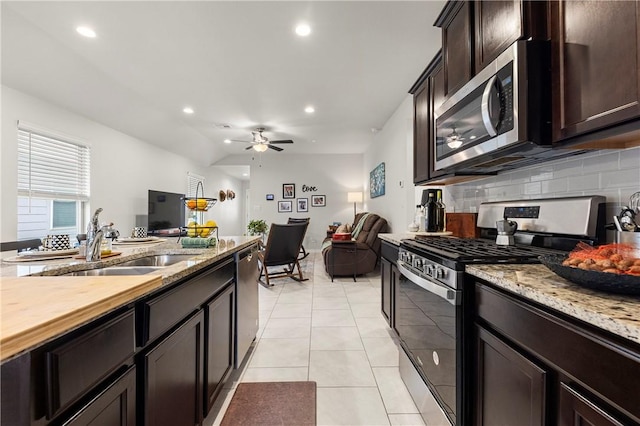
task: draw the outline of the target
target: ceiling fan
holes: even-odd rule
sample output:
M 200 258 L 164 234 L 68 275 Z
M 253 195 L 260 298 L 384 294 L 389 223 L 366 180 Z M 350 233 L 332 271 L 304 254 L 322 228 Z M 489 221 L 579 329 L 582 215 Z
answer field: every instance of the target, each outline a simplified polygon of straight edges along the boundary
M 456 131 L 455 127 L 452 127 L 452 132 L 443 138 L 441 137 L 437 138 L 437 142 L 446 142 L 450 149 L 456 149 L 460 147 L 463 143 L 466 138 L 462 137 L 474 129 L 470 129 L 461 133 Z M 472 135 L 471 139 L 476 139 Z
M 252 144 L 244 149 L 248 150 L 253 148 L 255 151 L 262 152 L 266 151 L 269 148 L 279 152 L 279 151 L 283 151 L 283 148 L 273 145 L 278 144 L 291 144 L 294 142 L 291 140 L 278 140 L 270 141 L 267 137 L 263 135 L 265 128 L 260 127 L 255 130 L 257 131 L 252 131 L 253 141 L 234 140 L 230 140 L 233 142 L 239 142 Z

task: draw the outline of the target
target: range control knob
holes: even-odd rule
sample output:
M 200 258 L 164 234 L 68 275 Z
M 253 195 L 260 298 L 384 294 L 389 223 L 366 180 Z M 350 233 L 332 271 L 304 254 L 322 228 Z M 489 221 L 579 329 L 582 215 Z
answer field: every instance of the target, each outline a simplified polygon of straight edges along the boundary
M 426 274 L 430 276 L 433 276 L 434 270 L 434 265 L 430 264 L 427 264 L 425 270 Z
M 446 272 L 444 269 L 440 268 L 435 268 L 435 276 L 437 279 L 441 279 L 445 278 Z
M 423 259 L 419 258 L 416 258 L 414 261 L 413 266 L 418 269 L 422 269 L 423 263 L 424 262 Z

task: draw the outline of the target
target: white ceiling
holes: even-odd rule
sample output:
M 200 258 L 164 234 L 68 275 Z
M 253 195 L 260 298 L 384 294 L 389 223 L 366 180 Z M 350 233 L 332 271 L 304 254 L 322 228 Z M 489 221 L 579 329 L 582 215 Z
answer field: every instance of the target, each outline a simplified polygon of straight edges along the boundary
M 405 97 L 408 90 L 441 45 L 439 29 L 432 26 L 445 1 L 341 1 L 229 2 L 213 1 L 69 2 L 47 1 L 42 2 L 2 1 L 2 83 L 53 103 L 122 132 L 193 159 L 203 165 L 210 165 L 230 154 L 248 153 L 243 143 L 223 144 L 225 138 L 251 140 L 251 130 L 263 125 L 270 139 L 294 139 L 294 145 L 283 145 L 288 154 L 363 153 L 373 138 L 372 128 L 381 128 Z M 294 35 L 294 26 L 301 21 L 311 24 L 312 34 L 305 38 Z M 74 29 L 80 25 L 91 26 L 97 33 L 95 40 L 79 36 Z M 190 116 L 181 111 L 187 104 L 196 111 Z M 315 106 L 314 115 L 303 112 L 306 105 Z M 215 128 L 220 123 L 232 125 L 231 129 Z M 264 155 L 279 155 L 271 149 Z

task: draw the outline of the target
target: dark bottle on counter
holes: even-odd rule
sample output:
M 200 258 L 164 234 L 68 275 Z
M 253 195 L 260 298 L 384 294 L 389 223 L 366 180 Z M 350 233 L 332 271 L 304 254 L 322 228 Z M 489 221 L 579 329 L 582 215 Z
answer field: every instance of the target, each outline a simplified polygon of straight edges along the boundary
M 438 232 L 443 232 L 446 228 L 446 207 L 442 199 L 442 190 L 439 188 L 436 192 L 437 216 L 437 228 Z
M 428 194 L 428 200 L 425 206 L 425 232 L 438 232 L 437 224 L 438 226 L 438 207 L 435 196 L 435 191 L 430 191 Z

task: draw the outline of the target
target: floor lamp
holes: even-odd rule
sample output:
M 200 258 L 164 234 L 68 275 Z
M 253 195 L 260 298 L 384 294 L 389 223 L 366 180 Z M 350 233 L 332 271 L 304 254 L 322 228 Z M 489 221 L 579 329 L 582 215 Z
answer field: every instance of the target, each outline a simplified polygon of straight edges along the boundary
M 354 204 L 354 217 L 355 219 L 356 211 L 356 203 L 358 202 L 362 202 L 363 200 L 363 192 L 348 192 L 348 202 L 353 202 Z

